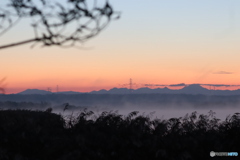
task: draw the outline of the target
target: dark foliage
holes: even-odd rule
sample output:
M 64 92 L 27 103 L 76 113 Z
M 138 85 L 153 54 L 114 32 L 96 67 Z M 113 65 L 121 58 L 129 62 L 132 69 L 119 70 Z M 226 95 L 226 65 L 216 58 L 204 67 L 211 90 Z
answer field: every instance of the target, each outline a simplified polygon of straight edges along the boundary
M 238 112 L 232 116 L 227 117 L 225 121 L 221 121 L 214 116 L 214 112 L 210 111 L 208 115 L 199 115 L 195 112 L 180 118 L 172 118 L 168 120 L 152 119 L 148 116 L 138 115 L 138 112 L 132 112 L 125 116 L 120 115 L 116 112 L 103 112 L 98 115 L 91 111 L 85 110 L 81 112 L 75 117 L 71 115 L 66 117 L 49 112 L 22 110 L 0 110 L 0 160 L 73 160 L 77 159 L 90 160 L 138 160 L 142 159 L 147 160 L 161 159 L 166 160 L 183 160 L 212 159 L 209 155 L 210 151 L 222 152 L 233 151 L 239 153 L 240 149 L 239 145 L 240 143 L 240 116 Z M 214 157 L 214 159 L 225 159 L 230 157 Z M 240 157 L 231 157 L 232 160 Z
M 0 49 L 16 46 L 28 43 L 42 44 L 42 46 L 54 46 L 69 47 L 76 46 L 97 35 L 113 20 L 119 18 L 119 13 L 113 10 L 113 8 L 108 1 L 105 1 L 104 5 L 100 5 L 97 0 L 93 0 L 93 4 L 89 3 L 88 4 L 89 0 L 67 0 L 63 1 L 53 0 L 6 0 L 3 6 L 4 2 L 0 7 L 0 36 L 8 31 L 12 27 L 16 25 L 21 19 L 30 19 L 32 23 L 31 25 L 33 28 L 35 34 L 34 38 L 7 45 L 0 46 Z

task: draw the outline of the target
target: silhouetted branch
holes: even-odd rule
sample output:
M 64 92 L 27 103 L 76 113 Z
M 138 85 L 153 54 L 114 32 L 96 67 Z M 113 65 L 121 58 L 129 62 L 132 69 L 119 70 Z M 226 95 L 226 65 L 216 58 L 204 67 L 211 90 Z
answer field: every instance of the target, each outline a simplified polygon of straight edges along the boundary
M 0 46 L 0 49 L 3 49 L 28 43 L 35 42 L 44 46 L 74 46 L 79 43 L 81 44 L 87 40 L 97 35 L 113 20 L 119 18 L 119 13 L 115 12 L 110 4 L 106 0 L 103 6 L 97 4 L 97 0 L 93 0 L 92 8 L 89 4 L 90 0 L 66 0 L 65 2 L 61 2 L 52 0 L 47 1 L 43 0 L 8 0 L 5 6 L 0 7 L 0 36 L 5 33 L 21 19 L 26 18 L 30 18 L 32 22 L 31 26 L 33 27 L 35 38 L 28 40 L 10 44 Z
M 21 45 L 29 43 L 38 41 L 38 39 L 30 39 L 32 40 L 28 40 L 20 42 L 10 44 L 6 45 L 0 46 L 0 49 L 4 49 L 7 48 Z

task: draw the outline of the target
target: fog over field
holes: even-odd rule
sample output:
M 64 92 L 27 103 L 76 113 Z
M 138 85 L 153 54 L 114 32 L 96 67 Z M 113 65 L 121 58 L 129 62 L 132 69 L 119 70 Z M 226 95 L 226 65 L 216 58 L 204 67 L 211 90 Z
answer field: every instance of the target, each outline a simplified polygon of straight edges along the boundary
M 215 117 L 221 120 L 222 121 L 226 119 L 230 114 L 230 116 L 236 113 L 240 112 L 240 107 L 234 107 L 218 108 L 214 107 L 204 108 L 184 107 L 181 107 L 181 109 L 177 106 L 167 106 L 164 108 L 152 106 L 144 107 L 129 106 L 119 107 L 100 107 L 94 106 L 96 107 L 90 106 L 84 106 L 86 107 L 82 107 L 64 111 L 60 109 L 53 109 L 53 112 L 59 114 L 59 113 L 66 116 L 67 115 L 77 115 L 82 111 L 85 109 L 90 110 L 97 114 L 97 115 L 105 111 L 111 112 L 115 112 L 121 115 L 126 116 L 131 112 L 134 111 L 139 111 L 139 115 L 149 116 L 150 118 L 155 119 L 155 118 L 162 119 L 166 119 L 183 117 L 187 114 L 189 115 L 194 112 L 196 111 L 198 115 L 202 114 L 207 115 L 209 115 L 209 111 L 211 111 L 215 112 Z
M 18 109 L 45 110 L 51 107 L 54 113 L 60 113 L 66 115 L 73 113 L 76 114 L 85 109 L 91 110 L 99 114 L 104 111 L 118 111 L 119 114 L 126 115 L 133 111 L 139 111 L 139 114 L 149 115 L 150 114 L 152 118 L 162 118 L 164 119 L 176 117 L 176 118 L 185 116 L 187 113 L 190 114 L 195 111 L 199 114 L 204 114 L 208 115 L 208 112 L 211 110 L 215 112 L 215 116 L 220 119 L 223 120 L 229 115 L 240 112 L 240 96 L 236 95 L 226 96 L 221 96 L 213 95 L 215 96 L 196 94 L 198 95 L 186 94 L 67 94 L 59 94 L 37 95 L 23 95 L 13 94 L 11 95 L 0 95 L 0 108 L 5 109 Z

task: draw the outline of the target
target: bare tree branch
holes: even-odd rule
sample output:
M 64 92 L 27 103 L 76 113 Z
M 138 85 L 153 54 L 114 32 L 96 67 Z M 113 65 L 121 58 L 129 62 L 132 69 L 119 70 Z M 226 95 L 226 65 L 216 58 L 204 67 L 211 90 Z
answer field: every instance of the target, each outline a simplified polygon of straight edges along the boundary
M 98 5 L 97 0 L 93 0 L 92 7 L 87 3 L 91 0 L 65 0 L 65 3 L 54 0 L 8 0 L 6 6 L 0 7 L 0 36 L 9 30 L 13 26 L 21 19 L 28 18 L 32 19 L 32 23 L 31 25 L 34 31 L 35 37 L 29 40 L 22 41 L 10 44 L 0 46 L 0 50 L 1 49 L 17 46 L 33 42 L 40 44 L 44 46 L 58 46 L 67 47 L 76 46 L 94 37 L 100 33 L 111 21 L 119 18 L 120 13 L 114 11 L 112 7 L 107 0 L 102 5 Z
M 29 43 L 38 41 L 38 39 L 32 39 L 28 40 L 15 43 L 13 43 L 6 45 L 0 46 L 0 49 L 3 49 L 17 46 Z

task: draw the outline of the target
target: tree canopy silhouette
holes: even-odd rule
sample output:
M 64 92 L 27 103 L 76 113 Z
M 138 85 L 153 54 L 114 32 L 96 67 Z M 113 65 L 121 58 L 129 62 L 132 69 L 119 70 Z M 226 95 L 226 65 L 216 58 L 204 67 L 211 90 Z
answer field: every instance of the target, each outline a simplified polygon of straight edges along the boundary
M 113 10 L 113 7 L 109 4 L 108 0 L 104 1 L 105 2 L 94 0 L 66 0 L 62 1 L 52 0 L 8 0 L 0 3 L 0 37 L 7 32 L 21 20 L 24 19 L 30 19 L 31 23 L 34 33 L 34 37 L 31 39 L 24 40 L 14 43 L 3 45 L 0 46 L 0 50 L 1 49 L 17 46 L 29 43 L 33 43 L 32 47 L 37 44 L 41 44 L 43 46 L 52 46 L 71 47 L 80 45 L 87 40 L 99 34 L 111 21 L 120 18 L 120 13 Z

